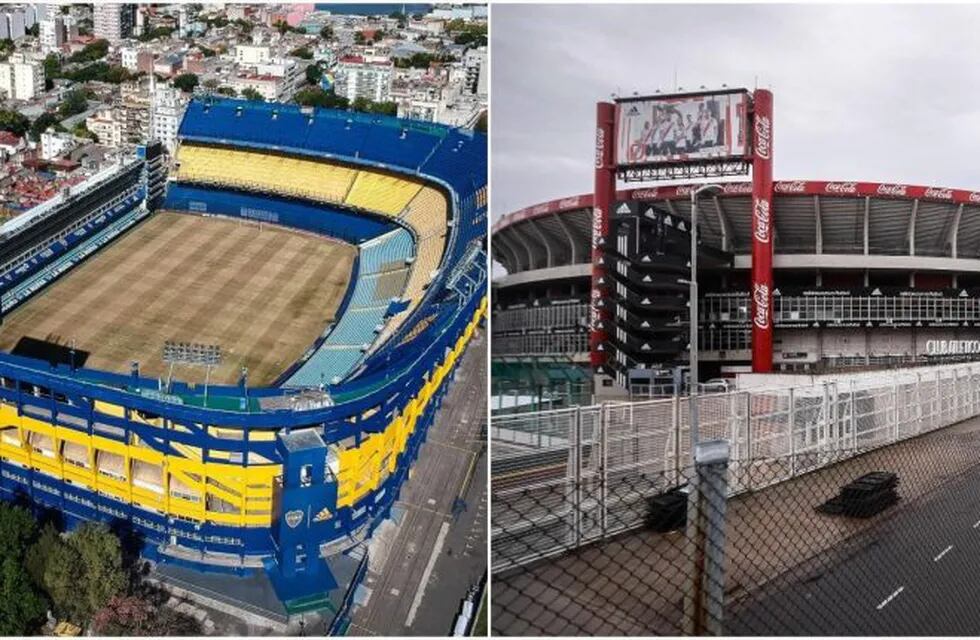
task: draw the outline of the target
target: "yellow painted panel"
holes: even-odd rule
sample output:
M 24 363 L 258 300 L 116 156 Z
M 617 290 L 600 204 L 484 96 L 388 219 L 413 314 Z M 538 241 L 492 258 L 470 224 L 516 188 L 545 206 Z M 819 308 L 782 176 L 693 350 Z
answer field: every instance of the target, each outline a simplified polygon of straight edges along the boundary
M 110 403 L 96 400 L 94 403 L 95 410 L 101 413 L 121 418 L 125 416 L 124 408 Z

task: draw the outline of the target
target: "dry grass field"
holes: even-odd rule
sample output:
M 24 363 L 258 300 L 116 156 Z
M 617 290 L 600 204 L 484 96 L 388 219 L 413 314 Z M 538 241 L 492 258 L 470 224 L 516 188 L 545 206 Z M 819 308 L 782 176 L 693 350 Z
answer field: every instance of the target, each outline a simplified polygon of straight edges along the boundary
M 213 384 L 235 384 L 242 365 L 248 366 L 250 386 L 269 384 L 304 353 L 332 319 L 347 290 L 356 249 L 352 246 L 280 227 L 170 212 L 159 212 L 10 314 L 0 326 L 0 349 L 10 352 L 25 337 L 69 347 L 73 339 L 78 352 L 89 352 L 84 366 L 125 373 L 136 359 L 144 375 L 166 377 L 169 366 L 162 361 L 163 345 L 168 340 L 221 345 L 223 363 L 210 373 Z M 173 370 L 175 379 L 191 382 L 204 382 L 205 368 L 181 364 Z

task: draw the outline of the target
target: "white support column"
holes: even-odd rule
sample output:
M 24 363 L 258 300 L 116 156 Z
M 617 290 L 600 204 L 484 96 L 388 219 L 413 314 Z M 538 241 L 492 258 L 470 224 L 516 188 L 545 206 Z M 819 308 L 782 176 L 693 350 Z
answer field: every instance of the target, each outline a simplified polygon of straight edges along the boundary
M 863 251 L 865 256 L 869 255 L 869 229 L 870 207 L 870 197 L 866 195 L 865 200 L 863 227 Z
M 549 269 L 555 266 L 553 258 L 553 255 L 550 244 L 535 220 L 532 219 L 528 221 L 531 227 L 545 248 L 546 256 L 546 265 Z
M 815 240 L 816 254 L 823 254 L 823 242 L 822 225 L 820 205 L 820 195 L 813 195 L 815 223 Z

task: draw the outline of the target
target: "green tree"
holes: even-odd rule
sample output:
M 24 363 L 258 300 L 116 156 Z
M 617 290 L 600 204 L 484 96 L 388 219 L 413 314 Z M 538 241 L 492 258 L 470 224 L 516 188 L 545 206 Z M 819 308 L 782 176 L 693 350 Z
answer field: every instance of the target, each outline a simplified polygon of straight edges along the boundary
M 476 123 L 474 128 L 476 131 L 486 133 L 488 130 L 488 114 L 485 110 L 479 117 Z
M 261 93 L 252 87 L 245 87 L 241 92 L 241 97 L 251 101 L 265 102 L 265 99 Z
M 84 523 L 66 539 L 68 543 L 52 547 L 44 574 L 44 585 L 58 613 L 79 624 L 87 624 L 94 613 L 107 605 L 112 598 L 126 591 L 128 584 L 128 576 L 123 564 L 121 543 L 102 523 Z
M 48 561 L 55 548 L 65 544 L 55 526 L 51 523 L 47 523 L 42 529 L 40 536 L 28 549 L 25 555 L 24 566 L 31 578 L 37 586 L 44 588 L 44 576 Z M 80 125 L 84 127 L 84 122 Z
M 32 584 L 29 575 L 24 570 L 24 557 L 29 547 L 30 541 L 36 536 L 37 526 L 30 513 L 25 509 L 5 503 L 0 503 L 0 554 L 0 636 L 33 635 L 43 621 L 47 605 L 43 597 Z
M 216 90 L 220 85 L 219 81 L 214 78 L 209 78 L 202 83 L 203 87 L 212 91 Z
M 227 86 L 221 86 L 216 89 L 218 94 L 234 97 L 237 96 L 237 91 L 233 87 Z
M 45 58 L 43 62 L 43 66 L 45 77 L 49 79 L 60 76 L 61 70 L 61 61 L 59 56 L 55 53 L 49 53 Z
M 88 101 L 86 91 L 80 88 L 76 88 L 67 93 L 58 108 L 59 115 L 63 118 L 82 113 L 88 109 Z
M 348 100 L 344 97 L 335 95 L 331 92 L 327 92 L 318 87 L 307 87 L 299 91 L 295 94 L 294 99 L 297 103 L 303 106 L 308 106 L 329 108 L 342 109 L 348 108 Z
M 64 131 L 64 129 L 60 124 L 58 116 L 51 112 L 44 112 L 33 122 L 29 131 L 29 138 L 33 141 L 39 141 L 42 134 L 49 128 L 53 128 L 58 131 Z
M 0 502 L 0 550 L 0 560 L 11 558 L 19 562 L 28 548 L 31 540 L 35 537 L 37 529 L 36 523 L 28 511 L 20 507 L 11 505 L 5 502 Z M 17 134 L 22 135 L 23 131 Z
M 23 136 L 28 130 L 30 126 L 30 120 L 22 114 L 16 111 L 0 109 L 0 130 L 11 132 L 19 136 Z M 4 542 L 5 545 L 7 538 L 0 537 Z M 4 535 L 1 527 L 0 529 L 0 536 Z
M 306 67 L 305 74 L 307 83 L 311 85 L 317 85 L 322 77 L 323 73 L 319 66 L 314 64 Z
M 299 58 L 308 60 L 313 58 L 313 54 L 308 47 L 304 46 L 297 48 L 290 52 L 290 55 Z
M 199 82 L 198 76 L 193 73 L 185 73 L 176 77 L 173 82 L 174 86 L 182 91 L 187 93 L 192 92 Z
M 105 57 L 108 51 L 109 44 L 107 40 L 101 39 L 93 41 L 85 46 L 82 50 L 69 57 L 69 62 L 75 63 L 94 62 L 100 60 Z
M 85 522 L 70 537 L 70 542 L 78 552 L 85 572 L 84 582 L 89 612 L 93 612 L 106 605 L 111 598 L 125 591 L 128 585 L 128 576 L 123 564 L 123 554 L 120 541 L 104 524 Z
M 15 558 L 9 556 L 0 562 L 0 636 L 20 636 L 35 635 L 45 619 L 47 604 L 44 598 L 32 585 L 28 576 Z
M 326 40 L 331 40 L 333 37 L 333 30 L 330 25 L 326 25 L 321 28 L 319 33 L 320 37 Z
M 105 81 L 115 84 L 120 84 L 129 80 L 132 78 L 130 71 L 124 67 L 118 65 L 114 65 L 109 67 L 105 75 Z
M 354 34 L 354 43 L 358 45 L 365 45 L 365 35 L 359 31 Z

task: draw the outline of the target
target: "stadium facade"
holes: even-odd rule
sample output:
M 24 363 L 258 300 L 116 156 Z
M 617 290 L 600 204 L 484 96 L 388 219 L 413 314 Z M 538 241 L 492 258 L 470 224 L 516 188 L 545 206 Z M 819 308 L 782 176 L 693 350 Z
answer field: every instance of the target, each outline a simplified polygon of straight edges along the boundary
M 851 368 L 974 360 L 980 353 L 980 192 L 896 184 L 834 181 L 777 181 L 773 183 L 773 371 L 817 373 Z M 493 257 L 507 272 L 493 280 L 493 356 L 513 359 L 563 356 L 587 367 L 589 360 L 589 299 L 592 286 L 593 194 L 583 194 L 538 204 L 503 216 L 492 228 Z M 699 199 L 700 354 L 703 379 L 750 371 L 751 358 L 752 182 L 722 182 L 722 191 Z M 697 185 L 630 188 L 616 192 L 609 230 L 610 244 L 656 235 L 657 220 L 679 236 L 672 243 L 686 261 L 691 192 Z M 651 363 L 686 363 L 686 340 L 675 340 L 671 347 L 657 344 L 653 335 Z M 686 325 L 686 286 L 678 286 L 672 307 L 648 312 L 637 302 L 637 316 L 666 312 L 677 325 Z M 641 278 L 632 273 L 625 279 L 628 298 L 643 293 Z M 684 262 L 674 279 L 684 276 Z
M 0 353 L 0 496 L 61 512 L 69 525 L 96 519 L 131 528 L 143 541 L 144 557 L 194 569 L 242 574 L 265 571 L 285 603 L 315 602 L 350 576 L 334 575 L 334 558 L 363 558 L 363 541 L 390 512 L 451 381 L 457 361 L 486 312 L 487 143 L 484 134 L 388 117 L 231 100 L 197 99 L 190 103 L 179 130 L 179 144 L 168 176 L 157 144 L 0 228 L 0 317 L 14 313 L 66 272 L 161 210 L 277 225 L 350 243 L 357 248 L 354 274 L 335 321 L 271 386 L 250 387 L 244 370 L 239 384 L 209 387 L 142 376 L 136 362 L 128 374 L 77 367 L 73 345 L 51 340 L 44 359 L 13 353 Z M 193 348 L 183 344 L 183 357 L 194 357 Z

